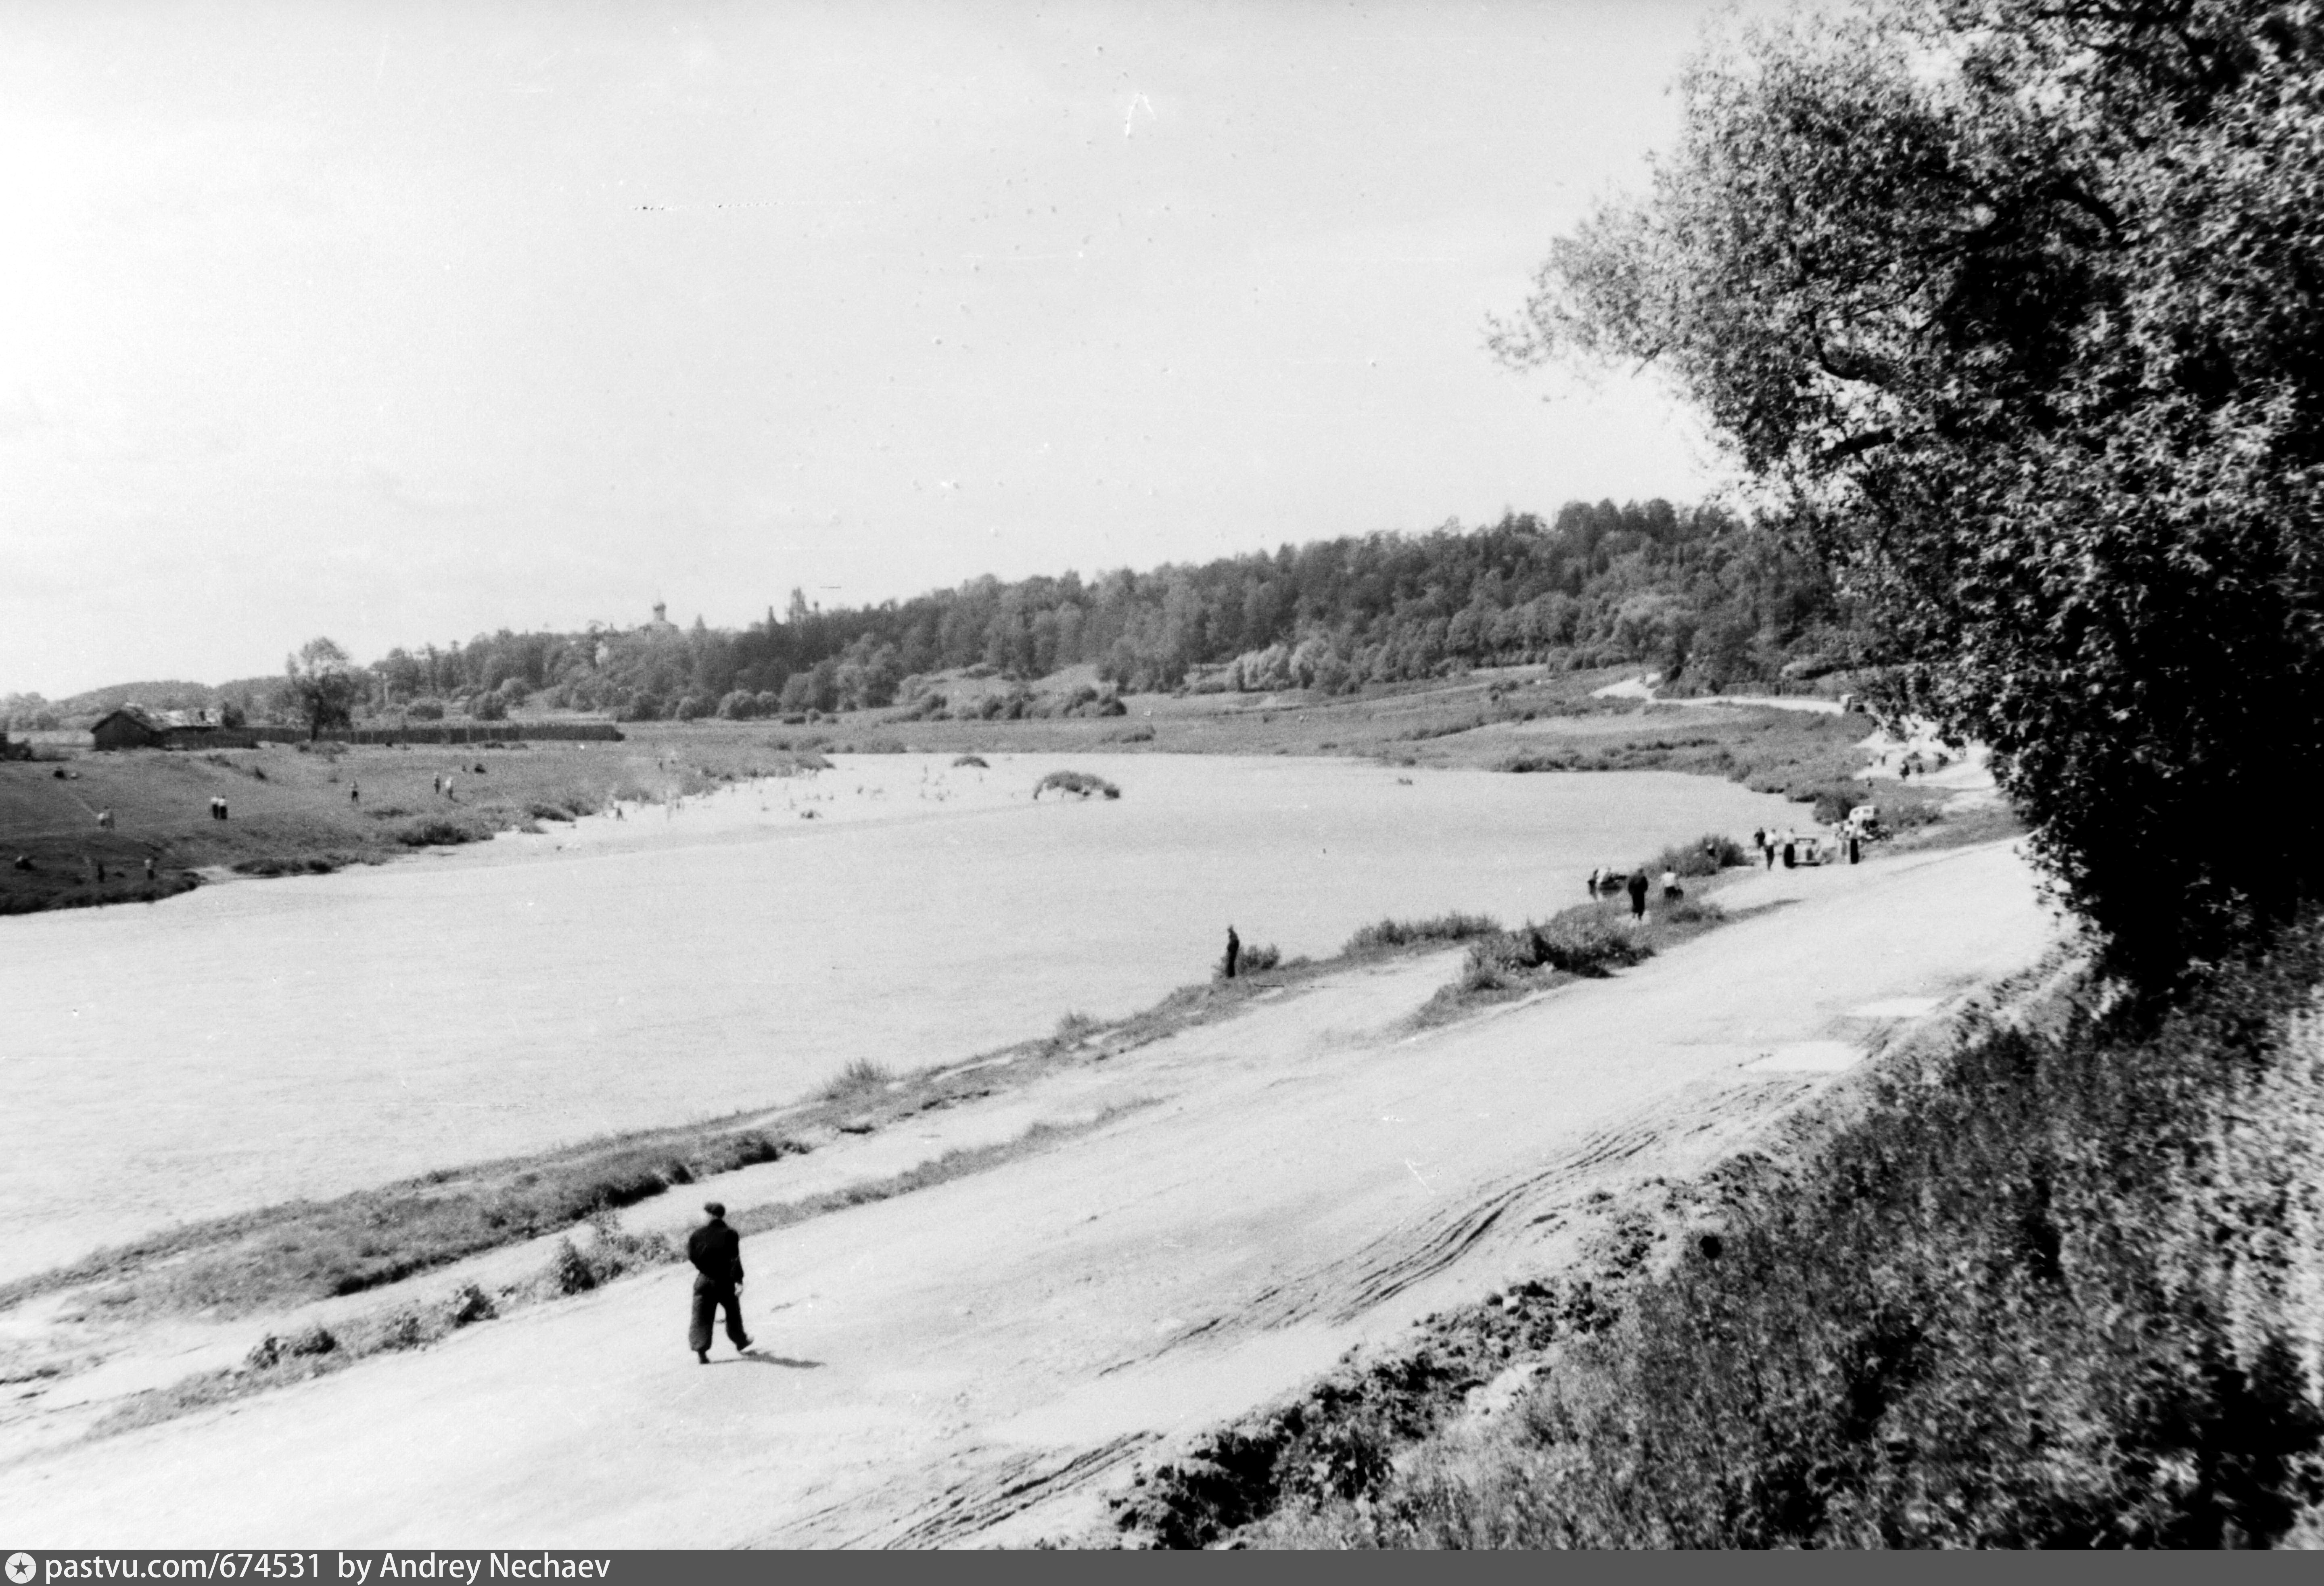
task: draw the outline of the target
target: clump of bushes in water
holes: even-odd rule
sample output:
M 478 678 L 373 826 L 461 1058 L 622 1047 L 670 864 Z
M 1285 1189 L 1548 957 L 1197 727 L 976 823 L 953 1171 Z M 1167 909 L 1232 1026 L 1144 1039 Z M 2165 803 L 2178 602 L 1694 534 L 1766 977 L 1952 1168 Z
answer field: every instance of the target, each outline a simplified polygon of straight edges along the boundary
M 236 861 L 231 868 L 236 872 L 255 877 L 276 877 L 303 874 L 327 874 L 334 872 L 346 862 L 337 856 L 293 857 L 264 856 Z
M 493 833 L 480 824 L 434 816 L 413 821 L 394 832 L 395 841 L 406 846 L 453 845 L 486 840 Z
M 1072 793 L 1084 798 L 1093 794 L 1101 794 L 1107 799 L 1120 798 L 1120 788 L 1109 781 L 1087 773 L 1071 770 L 1061 770 L 1049 773 L 1036 787 L 1034 797 L 1037 800 L 1043 791 L 1052 788 Z
M 1406 921 L 1385 918 L 1376 924 L 1360 928 L 1348 941 L 1342 952 L 1349 954 L 1393 949 L 1425 943 L 1455 943 L 1498 933 L 1501 927 L 1491 917 L 1451 912 L 1433 917 Z

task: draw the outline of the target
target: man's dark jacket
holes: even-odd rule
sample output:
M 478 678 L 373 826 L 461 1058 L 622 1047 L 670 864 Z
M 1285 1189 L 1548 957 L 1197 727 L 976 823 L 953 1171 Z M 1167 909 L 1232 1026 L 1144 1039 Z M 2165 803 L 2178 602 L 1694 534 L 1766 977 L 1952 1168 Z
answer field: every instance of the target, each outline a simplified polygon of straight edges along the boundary
M 740 1237 L 723 1219 L 715 1219 L 691 1234 L 687 1243 L 687 1258 L 704 1277 L 717 1284 L 731 1287 L 741 1284 L 744 1276 L 740 1256 Z

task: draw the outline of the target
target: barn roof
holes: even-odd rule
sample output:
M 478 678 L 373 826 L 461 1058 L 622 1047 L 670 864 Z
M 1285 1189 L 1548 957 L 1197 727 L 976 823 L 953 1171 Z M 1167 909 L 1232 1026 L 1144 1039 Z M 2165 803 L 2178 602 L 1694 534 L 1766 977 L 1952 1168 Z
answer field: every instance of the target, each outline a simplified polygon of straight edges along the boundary
M 175 731 L 204 731 L 216 729 L 217 724 L 206 711 L 159 710 L 136 703 L 126 703 L 106 713 L 92 725 L 92 730 L 117 717 L 123 717 L 157 734 Z
M 101 725 L 118 717 L 124 717 L 152 731 L 161 732 L 170 724 L 156 713 L 141 705 L 132 703 L 117 706 L 100 716 L 93 726 Z

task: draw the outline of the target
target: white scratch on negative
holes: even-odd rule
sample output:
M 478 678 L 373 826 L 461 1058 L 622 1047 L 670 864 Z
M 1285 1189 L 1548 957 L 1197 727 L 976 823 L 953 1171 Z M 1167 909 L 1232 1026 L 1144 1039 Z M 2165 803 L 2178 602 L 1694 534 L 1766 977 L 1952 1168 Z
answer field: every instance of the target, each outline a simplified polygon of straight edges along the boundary
M 1430 1190 L 1431 1186 L 1427 1178 L 1422 1175 L 1415 1163 L 1409 1159 L 1406 1159 L 1405 1164 L 1407 1169 L 1425 1190 Z
M 1133 96 L 1125 116 L 1124 134 L 1125 138 L 1131 136 L 1135 115 L 1139 108 L 1143 107 L 1149 119 L 1155 118 L 1155 112 L 1149 99 L 1142 93 Z

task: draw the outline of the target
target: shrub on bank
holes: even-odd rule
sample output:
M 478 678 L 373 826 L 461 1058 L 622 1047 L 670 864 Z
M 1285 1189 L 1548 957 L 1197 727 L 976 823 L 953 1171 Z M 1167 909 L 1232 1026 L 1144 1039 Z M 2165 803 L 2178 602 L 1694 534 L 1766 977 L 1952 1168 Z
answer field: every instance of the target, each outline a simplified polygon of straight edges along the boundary
M 1856 807 L 1871 800 L 1869 789 L 1862 783 L 1825 787 L 1813 794 L 1813 817 L 1819 825 L 1829 825 L 1841 823 Z
M 884 1089 L 895 1077 L 891 1070 L 869 1059 L 859 1058 L 853 1061 L 824 1085 L 817 1093 L 823 1099 L 828 1101 L 846 1101 Z
M 1282 964 L 1282 954 L 1276 945 L 1250 943 L 1240 945 L 1237 957 L 1237 974 L 1243 975 L 1276 969 Z M 1222 982 L 1226 976 L 1223 957 L 1213 965 L 1213 982 Z
M 1450 912 L 1441 916 L 1412 920 L 1385 918 L 1372 926 L 1363 927 L 1351 936 L 1342 951 L 1348 954 L 1390 949 L 1430 942 L 1455 943 L 1496 933 L 1500 929 L 1498 921 L 1485 916 Z
M 248 1352 L 244 1361 L 245 1368 L 254 1370 L 267 1370 L 290 1359 L 327 1355 L 339 1349 L 339 1342 L 330 1331 L 318 1323 L 286 1337 L 268 1334 Z
M 669 1238 L 658 1232 L 636 1236 L 623 1231 L 610 1213 L 602 1213 L 590 1219 L 591 1236 L 586 1249 L 576 1245 L 571 1235 L 559 1240 L 540 1277 L 540 1285 L 550 1296 L 565 1296 L 589 1291 L 628 1273 L 646 1267 L 675 1263 L 680 1255 Z
M 1533 924 L 1472 941 L 1466 956 L 1459 985 L 1466 992 L 1508 989 L 1530 972 L 1545 970 L 1598 979 L 1651 956 L 1655 949 L 1648 937 L 1597 911 L 1585 909 L 1559 916 L 1545 925 Z
M 1733 838 L 1719 834 L 1708 834 L 1692 844 L 1674 845 L 1664 850 L 1646 867 L 1650 880 L 1657 880 L 1666 871 L 1672 871 L 1683 878 L 1694 879 L 1715 875 L 1722 869 L 1749 864 L 1753 860 Z

